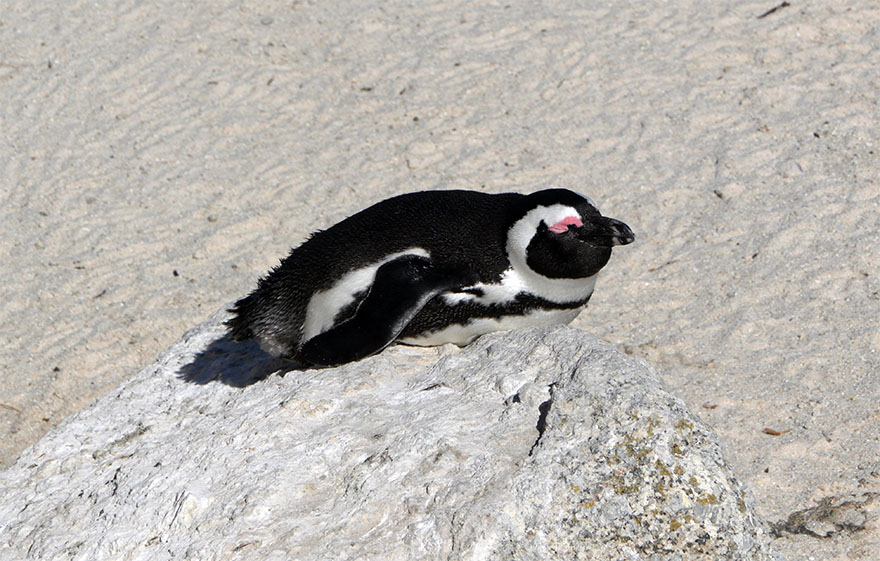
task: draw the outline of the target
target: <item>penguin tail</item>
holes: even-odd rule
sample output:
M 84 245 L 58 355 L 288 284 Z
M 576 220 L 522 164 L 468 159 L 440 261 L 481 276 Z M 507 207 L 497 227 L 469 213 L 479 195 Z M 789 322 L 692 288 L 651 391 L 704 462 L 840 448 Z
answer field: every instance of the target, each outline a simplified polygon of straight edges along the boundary
M 255 335 L 251 327 L 251 317 L 254 306 L 256 302 L 253 294 L 239 300 L 228 310 L 235 315 L 224 323 L 227 327 L 229 337 L 236 341 L 242 341 L 253 338 Z

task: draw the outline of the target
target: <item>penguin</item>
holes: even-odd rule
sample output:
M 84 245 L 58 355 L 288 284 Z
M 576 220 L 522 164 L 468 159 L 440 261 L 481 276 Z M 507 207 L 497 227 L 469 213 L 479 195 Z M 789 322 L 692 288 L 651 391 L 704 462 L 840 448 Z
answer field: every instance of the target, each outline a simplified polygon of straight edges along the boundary
M 465 190 L 423 191 L 400 195 L 375 204 L 322 231 L 315 232 L 258 282 L 257 289 L 235 303 L 226 326 L 233 341 L 255 338 L 266 353 L 313 367 L 330 367 L 358 360 L 377 353 L 394 342 L 415 345 L 468 344 L 484 333 L 526 326 L 541 326 L 570 323 L 586 305 L 593 292 L 597 275 L 609 260 L 613 246 L 629 244 L 635 239 L 630 227 L 618 220 L 601 215 L 590 198 L 566 189 L 547 189 L 528 194 L 513 193 L 491 194 Z

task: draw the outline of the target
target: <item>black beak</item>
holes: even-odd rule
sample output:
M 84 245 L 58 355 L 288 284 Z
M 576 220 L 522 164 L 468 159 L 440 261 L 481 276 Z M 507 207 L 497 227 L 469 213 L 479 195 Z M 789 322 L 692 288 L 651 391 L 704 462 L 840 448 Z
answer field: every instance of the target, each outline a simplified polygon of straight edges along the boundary
M 622 222 L 613 218 L 603 217 L 598 217 L 585 223 L 579 230 L 579 237 L 581 240 L 596 246 L 607 247 L 612 247 L 618 245 L 625 245 L 634 242 L 634 235 L 630 228 Z

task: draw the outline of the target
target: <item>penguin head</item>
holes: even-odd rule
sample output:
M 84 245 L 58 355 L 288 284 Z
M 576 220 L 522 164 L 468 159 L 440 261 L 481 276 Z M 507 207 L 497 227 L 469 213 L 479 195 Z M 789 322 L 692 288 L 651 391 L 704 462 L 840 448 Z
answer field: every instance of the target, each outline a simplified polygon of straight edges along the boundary
M 519 210 L 520 217 L 515 220 L 509 231 L 507 243 L 508 258 L 515 269 L 536 274 L 549 279 L 582 279 L 594 276 L 610 260 L 612 246 L 630 244 L 635 238 L 629 226 L 618 220 L 603 216 L 589 198 L 565 189 L 548 189 L 526 196 Z

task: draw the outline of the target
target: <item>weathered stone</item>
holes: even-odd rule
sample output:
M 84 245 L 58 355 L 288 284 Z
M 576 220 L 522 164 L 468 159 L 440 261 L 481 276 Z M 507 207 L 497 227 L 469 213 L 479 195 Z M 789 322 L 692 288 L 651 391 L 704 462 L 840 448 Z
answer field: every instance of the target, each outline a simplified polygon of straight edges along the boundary
M 335 369 L 296 371 L 260 378 L 280 365 L 250 345 L 234 345 L 222 338 L 224 314 L 220 312 L 119 388 L 46 435 L 0 477 L 0 556 L 4 559 L 290 559 L 307 560 L 402 559 L 770 559 L 775 557 L 742 489 L 725 464 L 717 438 L 662 387 L 650 367 L 583 332 L 564 327 L 493 334 L 435 361 L 436 351 L 397 347 L 371 358 Z

